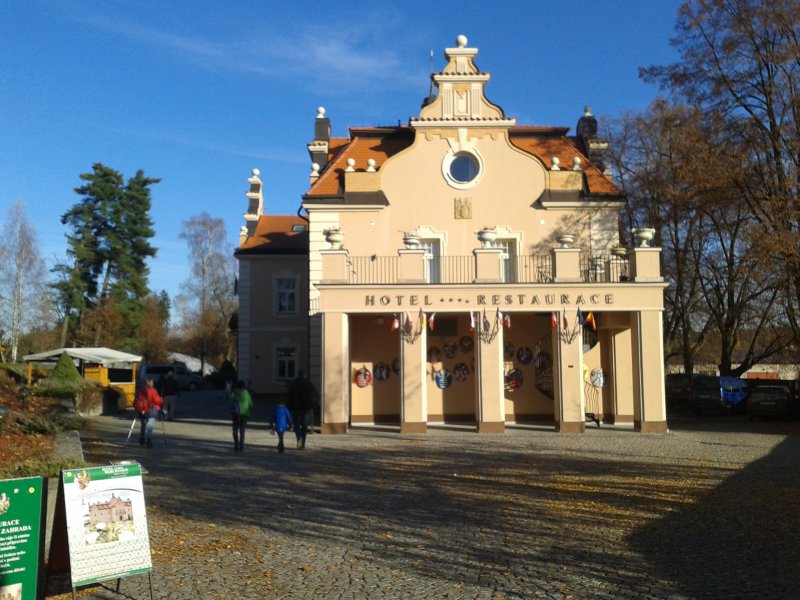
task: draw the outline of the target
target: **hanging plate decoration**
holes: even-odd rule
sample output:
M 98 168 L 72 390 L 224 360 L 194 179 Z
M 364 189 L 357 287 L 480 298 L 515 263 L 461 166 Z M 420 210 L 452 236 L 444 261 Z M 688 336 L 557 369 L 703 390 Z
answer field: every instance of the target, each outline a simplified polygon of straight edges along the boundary
M 470 374 L 470 370 L 466 363 L 460 362 L 455 365 L 453 373 L 456 381 L 462 382 L 467 380 Z
M 512 359 L 514 355 L 515 351 L 515 347 L 512 341 L 504 341 L 503 347 L 504 349 L 504 355 L 506 359 Z
M 523 365 L 527 365 L 531 363 L 533 359 L 533 354 L 530 348 L 526 346 L 521 346 L 517 351 L 516 356 L 518 361 Z
M 364 366 L 357 370 L 355 374 L 355 383 L 359 388 L 363 388 L 369 386 L 372 382 L 373 377 L 369 369 Z
M 459 347 L 463 353 L 470 353 L 473 351 L 474 343 L 472 338 L 468 336 L 463 336 L 459 341 Z
M 505 383 L 507 388 L 511 390 L 515 390 L 520 388 L 523 384 L 524 379 L 523 374 L 519 369 L 513 368 L 506 374 L 505 379 Z
M 441 352 L 438 347 L 434 347 L 429 348 L 427 352 L 427 358 L 428 362 L 432 363 L 436 363 L 441 362 Z
M 458 347 L 456 343 L 448 342 L 443 345 L 443 353 L 446 358 L 451 359 L 455 357 L 458 351 Z
M 388 379 L 390 375 L 391 371 L 390 366 L 386 363 L 380 362 L 374 365 L 374 377 L 376 381 L 384 381 Z
M 452 375 L 449 370 L 445 369 L 441 369 L 435 372 L 434 378 L 436 385 L 441 389 L 446 389 L 451 385 L 452 381 Z
M 395 374 L 399 375 L 401 372 L 401 365 L 399 357 L 397 357 L 393 359 L 392 364 L 392 370 L 393 370 Z
M 595 387 L 602 388 L 605 383 L 605 374 L 602 368 L 597 368 L 592 370 L 590 376 L 590 380 L 591 384 Z

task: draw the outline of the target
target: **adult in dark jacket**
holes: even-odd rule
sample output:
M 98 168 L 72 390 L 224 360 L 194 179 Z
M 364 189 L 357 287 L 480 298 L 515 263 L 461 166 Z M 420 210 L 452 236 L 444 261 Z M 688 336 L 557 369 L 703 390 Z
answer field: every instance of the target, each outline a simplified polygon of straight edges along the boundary
M 289 388 L 287 407 L 291 410 L 297 443 L 297 448 L 305 448 L 306 437 L 310 427 L 313 427 L 314 415 L 314 409 L 318 401 L 318 396 L 317 391 L 313 384 L 306 376 L 304 370 L 299 370 L 297 379 L 293 380 Z

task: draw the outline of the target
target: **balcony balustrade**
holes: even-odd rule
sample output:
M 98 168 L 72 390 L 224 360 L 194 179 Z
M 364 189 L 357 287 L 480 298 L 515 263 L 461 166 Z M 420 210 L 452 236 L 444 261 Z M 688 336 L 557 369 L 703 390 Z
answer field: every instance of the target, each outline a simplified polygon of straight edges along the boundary
M 348 284 L 391 285 L 400 283 L 399 276 L 399 256 L 372 256 L 347 256 L 347 265 L 349 273 Z M 552 255 L 506 255 L 501 258 L 502 281 L 497 283 L 545 284 L 553 282 Z M 464 285 L 474 284 L 477 279 L 475 256 L 426 256 L 425 261 L 425 283 L 431 284 Z M 606 256 L 582 257 L 580 263 L 580 281 L 588 283 L 601 283 L 624 282 L 629 280 L 629 267 L 627 258 L 611 255 Z

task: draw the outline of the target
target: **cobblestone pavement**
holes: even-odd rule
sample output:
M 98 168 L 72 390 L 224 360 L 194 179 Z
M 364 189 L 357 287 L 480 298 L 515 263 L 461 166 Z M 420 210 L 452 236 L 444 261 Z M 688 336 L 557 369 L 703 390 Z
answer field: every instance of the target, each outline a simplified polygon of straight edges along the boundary
M 183 396 L 177 420 L 158 428 L 154 450 L 124 443 L 132 415 L 94 417 L 89 432 L 105 441 L 86 445 L 87 459 L 132 459 L 142 462 L 153 560 L 153 581 L 156 598 L 355 598 L 462 599 L 525 598 L 584 599 L 800 598 L 800 472 L 800 423 L 753 423 L 737 416 L 671 420 L 668 434 L 642 435 L 627 427 L 588 426 L 586 435 L 563 435 L 542 427 L 510 428 L 505 435 L 480 435 L 470 430 L 437 428 L 425 435 L 407 436 L 390 430 L 362 429 L 340 436 L 310 435 L 306 450 L 295 449 L 289 432 L 286 454 L 278 454 L 264 421 L 269 407 L 259 404 L 249 429 L 244 453 L 234 453 L 224 405 L 216 392 Z M 120 590 L 129 597 L 147 598 L 147 576 L 124 578 Z M 68 598 L 68 583 L 51 577 L 48 597 Z M 78 591 L 81 597 L 112 598 L 116 595 L 97 586 Z

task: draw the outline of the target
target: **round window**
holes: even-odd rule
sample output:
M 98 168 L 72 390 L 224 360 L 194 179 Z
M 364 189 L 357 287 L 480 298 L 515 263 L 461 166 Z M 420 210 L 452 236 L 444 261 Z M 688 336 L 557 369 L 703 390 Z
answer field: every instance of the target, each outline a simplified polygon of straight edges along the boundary
M 450 164 L 449 173 L 453 180 L 459 183 L 468 183 L 474 180 L 477 176 L 479 172 L 479 164 L 475 157 L 469 154 L 462 153 L 455 156 Z

